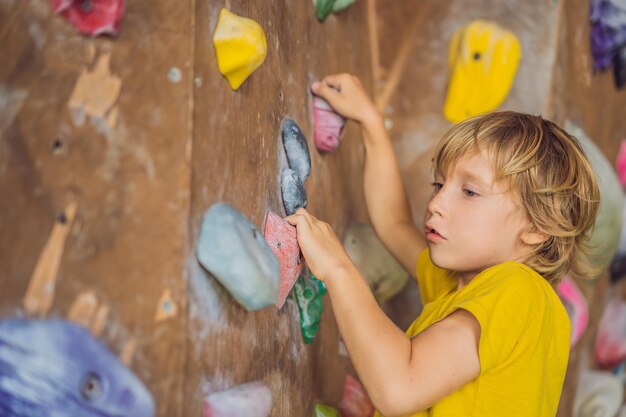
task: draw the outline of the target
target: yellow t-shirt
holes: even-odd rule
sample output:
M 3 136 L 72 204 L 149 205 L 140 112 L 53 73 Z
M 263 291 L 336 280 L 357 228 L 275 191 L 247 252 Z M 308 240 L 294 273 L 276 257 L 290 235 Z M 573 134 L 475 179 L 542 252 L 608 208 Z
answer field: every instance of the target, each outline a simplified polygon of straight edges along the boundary
M 427 248 L 420 255 L 417 266 L 418 282 L 424 309 L 405 333 L 411 338 L 459 308 L 469 311 L 479 322 L 481 329 L 479 353 L 481 371 L 478 377 L 426 410 L 419 412 L 411 417 L 552 417 L 556 414 L 566 371 L 570 347 L 570 322 L 565 309 L 555 292 L 545 279 L 530 268 L 520 263 L 510 261 L 485 269 L 464 287 L 457 291 L 457 280 L 452 273 L 433 265 Z

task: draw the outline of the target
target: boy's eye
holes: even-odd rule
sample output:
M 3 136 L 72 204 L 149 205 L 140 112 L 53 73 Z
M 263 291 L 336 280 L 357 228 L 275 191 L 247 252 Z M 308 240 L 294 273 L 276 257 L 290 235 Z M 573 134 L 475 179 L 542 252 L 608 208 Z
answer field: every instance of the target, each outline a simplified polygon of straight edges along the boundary
M 463 192 L 464 192 L 466 196 L 471 197 L 479 195 L 477 193 L 473 191 L 468 189 L 464 189 Z
M 433 187 L 435 192 L 436 191 L 440 191 L 443 186 L 443 184 L 438 182 L 432 182 L 431 184 Z

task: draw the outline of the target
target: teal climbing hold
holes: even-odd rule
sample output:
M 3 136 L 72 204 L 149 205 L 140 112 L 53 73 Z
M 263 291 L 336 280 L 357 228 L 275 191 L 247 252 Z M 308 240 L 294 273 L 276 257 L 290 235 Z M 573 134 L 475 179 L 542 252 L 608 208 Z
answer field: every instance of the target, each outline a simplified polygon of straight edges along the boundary
M 197 257 L 201 265 L 217 278 L 220 282 L 233 296 L 240 304 L 250 311 L 257 310 L 275 304 L 278 300 L 278 291 L 280 275 L 279 264 L 271 249 L 265 240 L 262 233 L 239 212 L 228 204 L 219 203 L 212 206 L 206 213 L 204 217 L 197 246 Z

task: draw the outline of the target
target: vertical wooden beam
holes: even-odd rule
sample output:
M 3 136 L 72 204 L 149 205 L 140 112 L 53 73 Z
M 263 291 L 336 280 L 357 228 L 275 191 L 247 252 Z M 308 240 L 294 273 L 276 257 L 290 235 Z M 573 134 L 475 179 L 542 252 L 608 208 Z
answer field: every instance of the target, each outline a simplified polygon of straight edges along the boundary
M 407 31 L 406 35 L 394 61 L 385 84 L 381 92 L 377 97 L 376 102 L 378 109 L 382 112 L 388 104 L 396 90 L 407 63 L 414 44 L 414 40 L 417 28 L 423 25 L 427 16 L 429 15 L 433 0 L 423 0 L 420 4 L 413 20 Z

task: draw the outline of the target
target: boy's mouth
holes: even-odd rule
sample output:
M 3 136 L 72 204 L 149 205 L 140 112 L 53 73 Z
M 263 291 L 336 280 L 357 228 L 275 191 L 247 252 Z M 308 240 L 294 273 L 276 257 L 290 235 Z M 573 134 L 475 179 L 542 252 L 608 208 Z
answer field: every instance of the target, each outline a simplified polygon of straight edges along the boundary
M 432 240 L 438 240 L 445 239 L 435 228 L 428 224 L 426 225 L 425 226 L 425 232 L 427 239 Z

